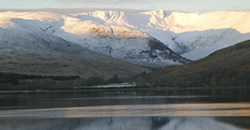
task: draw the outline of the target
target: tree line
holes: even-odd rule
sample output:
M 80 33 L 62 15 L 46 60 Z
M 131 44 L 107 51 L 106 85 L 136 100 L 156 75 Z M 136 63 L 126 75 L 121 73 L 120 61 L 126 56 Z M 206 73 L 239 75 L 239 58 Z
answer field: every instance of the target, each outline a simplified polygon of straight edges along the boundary
M 105 85 L 110 84 L 127 82 L 129 80 L 125 78 L 120 78 L 119 75 L 115 74 L 111 77 L 110 78 L 106 78 L 102 76 L 94 76 L 86 78 L 85 78 L 78 76 L 50 76 L 32 75 L 24 74 L 12 73 L 8 73 L 0 72 L 0 90 L 24 90 L 47 89 L 72 89 L 75 87 L 86 86 Z
M 8 73 L 0 72 L 0 83 L 6 83 L 6 82 L 11 84 L 13 85 L 17 85 L 19 84 L 19 80 L 30 79 L 50 79 L 59 81 L 72 80 L 80 78 L 79 76 L 48 76 L 34 75 L 22 74 L 12 73 Z
M 215 69 L 212 71 L 195 73 L 183 75 L 171 75 L 158 73 L 154 73 L 148 74 L 144 72 L 136 76 L 135 81 L 138 86 L 159 87 L 167 87 L 165 86 L 172 87 L 193 87 L 214 86 L 250 86 L 250 71 L 248 70 L 244 70 L 224 69 Z

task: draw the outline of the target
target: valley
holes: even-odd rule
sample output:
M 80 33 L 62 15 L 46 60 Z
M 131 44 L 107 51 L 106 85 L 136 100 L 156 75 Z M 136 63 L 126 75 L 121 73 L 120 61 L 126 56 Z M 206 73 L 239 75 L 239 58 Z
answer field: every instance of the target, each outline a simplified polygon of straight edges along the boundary
M 156 10 L 140 12 L 112 11 L 105 11 L 98 10 L 76 13 L 69 13 L 14 11 L 0 12 L 0 72 L 17 74 L 43 76 L 77 76 L 82 79 L 86 79 L 92 77 L 102 77 L 104 80 L 112 78 L 115 74 L 129 82 L 142 82 L 144 83 L 157 81 L 156 86 L 185 86 L 224 85 L 247 85 L 250 83 L 244 79 L 248 76 L 249 63 L 248 59 L 249 55 L 248 41 L 238 45 L 238 43 L 250 39 L 249 20 L 250 12 L 246 11 L 223 11 L 203 13 L 189 13 L 173 12 L 161 10 Z M 220 50 L 228 47 L 237 49 L 229 49 L 230 51 Z M 154 75 L 150 80 L 144 77 L 150 75 Z M 47 80 L 38 82 L 47 84 Z M 149 73 L 153 71 L 161 71 L 159 72 Z M 34 82 L 24 81 L 26 83 L 32 83 Z M 193 78 L 196 82 L 191 81 Z M 172 80 L 177 81 L 170 83 Z M 169 81 L 167 85 L 165 81 Z M 52 85 L 57 86 L 53 82 Z

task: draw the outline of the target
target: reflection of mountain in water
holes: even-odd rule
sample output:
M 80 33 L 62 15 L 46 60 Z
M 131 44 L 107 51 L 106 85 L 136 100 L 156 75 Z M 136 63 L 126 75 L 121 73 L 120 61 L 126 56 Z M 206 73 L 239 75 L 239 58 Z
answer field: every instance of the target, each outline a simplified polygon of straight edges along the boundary
M 0 129 L 4 128 L 5 129 L 11 129 L 13 128 L 29 130 L 31 129 L 42 130 L 46 129 L 61 130 L 66 130 L 70 129 L 75 130 L 238 130 L 240 129 L 231 125 L 219 122 L 211 118 L 202 118 L 182 117 L 176 118 L 154 117 L 140 117 L 142 118 L 137 117 L 133 118 L 129 117 L 125 118 L 119 117 L 115 118 L 83 119 L 30 119 L 22 120 L 18 119 L 12 120 L 9 119 L 5 120 L 0 120 Z

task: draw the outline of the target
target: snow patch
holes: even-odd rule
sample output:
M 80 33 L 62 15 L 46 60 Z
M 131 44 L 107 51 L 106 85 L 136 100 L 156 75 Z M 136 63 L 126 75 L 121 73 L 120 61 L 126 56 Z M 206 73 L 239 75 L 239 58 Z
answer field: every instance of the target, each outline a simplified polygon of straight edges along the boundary
M 179 64 L 181 60 L 175 57 L 174 59 L 158 56 L 159 63 L 155 63 L 156 59 L 151 57 L 145 57 L 145 52 L 152 51 L 148 43 L 148 39 L 153 39 L 155 38 L 169 48 L 188 59 L 197 60 L 203 58 L 215 51 L 235 44 L 242 41 L 250 39 L 250 11 L 222 11 L 205 13 L 201 14 L 195 13 L 190 13 L 170 12 L 162 10 L 151 10 L 153 11 L 130 13 L 122 11 L 95 11 L 72 14 L 60 14 L 45 12 L 4 12 L 0 13 L 0 27 L 3 29 L 8 29 L 15 30 L 18 32 L 27 32 L 39 35 L 39 37 L 46 36 L 41 33 L 45 33 L 59 37 L 63 39 L 90 49 L 97 52 L 105 54 L 114 58 L 120 59 L 134 63 L 138 63 L 142 61 L 149 64 L 161 64 L 158 66 L 165 66 L 174 63 Z M 144 59 L 139 58 L 143 55 Z M 162 50 L 163 52 L 168 50 Z

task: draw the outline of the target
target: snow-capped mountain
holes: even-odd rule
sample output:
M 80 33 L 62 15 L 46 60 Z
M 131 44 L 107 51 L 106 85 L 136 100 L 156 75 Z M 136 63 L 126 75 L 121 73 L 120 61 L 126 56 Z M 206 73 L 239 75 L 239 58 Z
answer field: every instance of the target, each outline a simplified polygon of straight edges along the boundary
M 215 51 L 235 44 L 246 40 L 250 39 L 250 11 L 224 11 L 204 13 L 200 14 L 196 13 L 189 13 L 169 12 L 162 10 L 155 10 L 153 11 L 143 12 L 135 14 L 134 13 L 130 13 L 114 11 L 97 11 L 86 13 L 72 14 L 81 19 L 89 19 L 86 17 L 92 17 L 97 18 L 103 22 L 97 22 L 108 26 L 117 28 L 119 26 L 119 30 L 123 30 L 125 26 L 126 27 L 131 30 L 142 32 L 159 40 L 176 52 L 189 59 L 196 60 L 203 58 Z
M 149 70 L 141 67 L 124 62 L 105 56 L 99 54 L 91 51 L 76 44 L 73 44 L 59 37 L 51 35 L 44 33 L 34 32 L 21 28 L 0 28 L 0 72 L 7 72 L 27 74 L 37 75 L 58 76 L 62 76 L 77 75 L 82 77 L 99 76 L 108 77 L 112 77 L 115 73 L 122 77 L 127 77 Z
M 171 65 L 182 64 L 188 63 L 190 59 L 195 60 L 200 59 L 219 49 L 224 48 L 245 40 L 250 39 L 250 12 L 244 11 L 225 11 L 200 14 L 194 13 L 187 13 L 169 12 L 162 10 L 156 10 L 152 11 L 134 13 L 123 11 L 98 11 L 84 12 L 72 14 L 62 14 L 43 12 L 4 12 L 0 13 L 0 28 L 5 29 L 12 29 L 13 32 L 20 31 L 27 31 L 44 39 L 47 39 L 47 35 L 55 36 L 63 39 L 71 43 L 77 44 L 90 50 L 128 62 L 155 68 Z M 32 48 L 38 50 L 38 48 Z
M 42 36 L 49 35 L 59 37 L 65 40 L 82 46 L 96 52 L 110 56 L 117 59 L 136 64 L 148 67 L 155 68 L 161 68 L 169 65 L 184 64 L 190 62 L 181 56 L 170 49 L 160 41 L 143 32 L 139 30 L 133 29 L 127 26 L 115 25 L 108 24 L 109 19 L 116 19 L 115 17 L 121 16 L 120 20 L 122 20 L 124 13 L 120 12 L 109 12 L 107 13 L 99 11 L 91 12 L 86 15 L 84 13 L 72 15 L 64 15 L 42 12 L 7 12 L 0 14 L 1 18 L 1 22 L 0 26 L 3 28 L 8 28 L 14 29 L 17 31 L 26 31 L 44 38 L 44 39 L 48 39 Z

